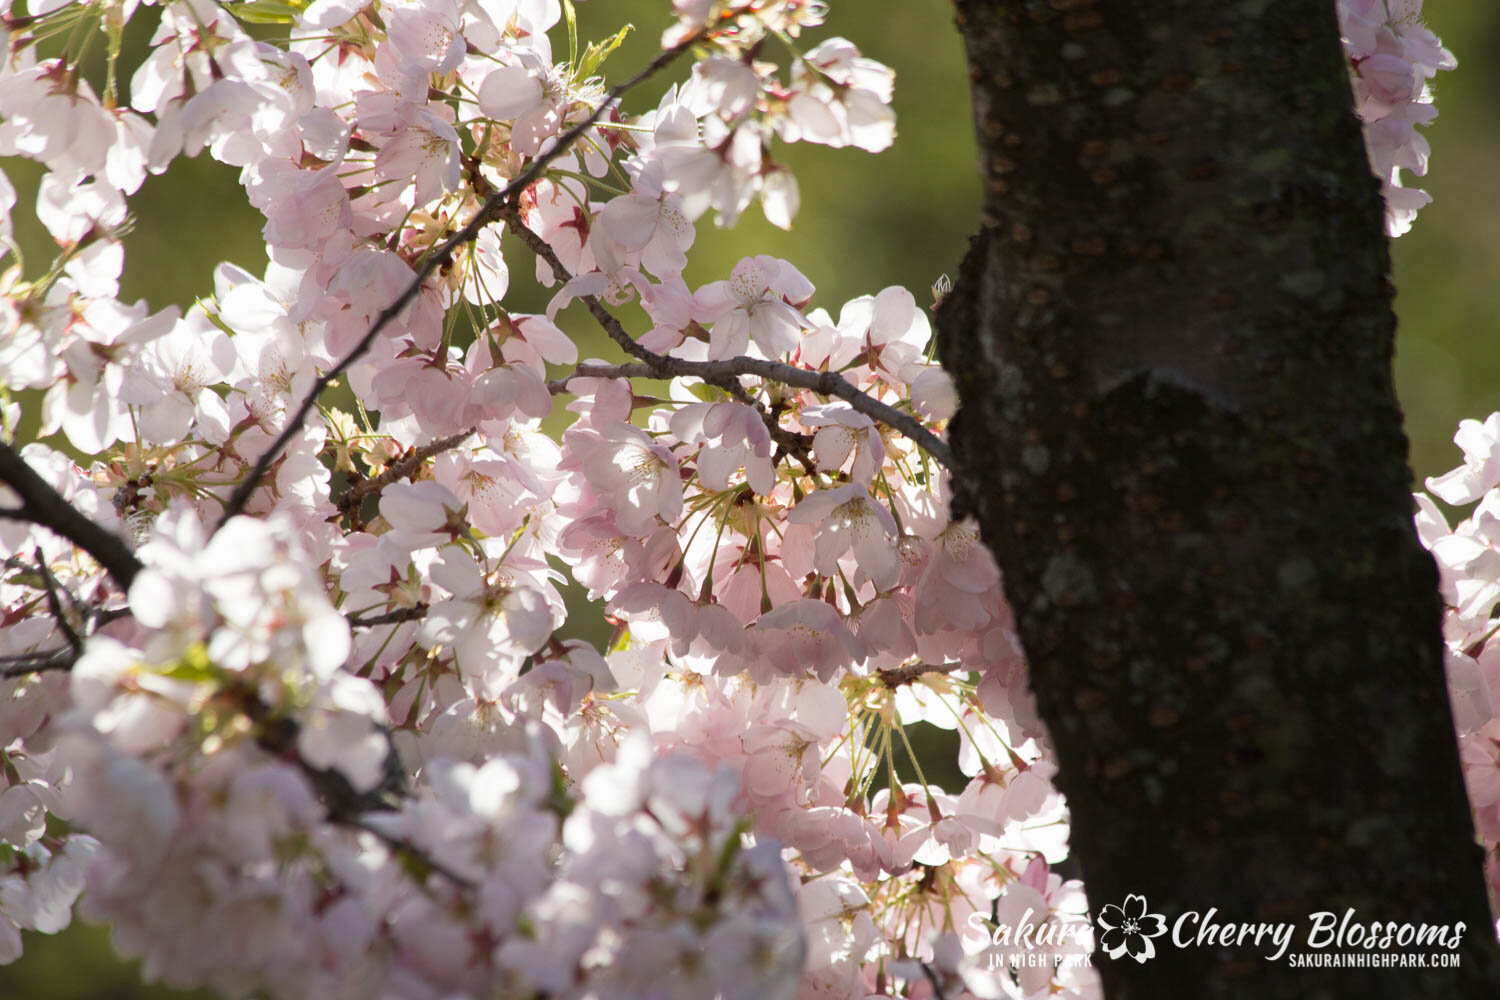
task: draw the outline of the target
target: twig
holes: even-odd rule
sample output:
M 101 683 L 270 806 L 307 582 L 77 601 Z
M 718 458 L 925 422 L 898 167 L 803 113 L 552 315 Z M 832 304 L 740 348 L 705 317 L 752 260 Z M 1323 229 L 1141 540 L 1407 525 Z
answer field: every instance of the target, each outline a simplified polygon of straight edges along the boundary
M 812 458 L 812 440 L 811 436 L 789 430 L 780 425 L 778 416 L 768 411 L 764 404 L 753 398 L 737 378 L 730 380 L 727 389 L 737 401 L 756 410 L 772 438 L 778 445 L 778 453 L 772 464 L 778 464 L 782 452 L 790 454 L 797 459 L 809 476 L 816 476 L 817 471 Z
M 462 888 L 476 890 L 480 887 L 478 883 L 436 859 L 406 839 L 391 834 L 372 824 L 363 817 L 352 817 L 345 819 L 334 818 L 335 822 L 370 833 L 395 850 L 406 853 L 427 868 L 444 876 Z
M 946 674 L 953 670 L 962 669 L 962 664 L 956 663 L 940 666 L 922 662 L 918 662 L 913 664 L 877 670 L 876 674 L 886 687 L 892 689 L 914 682 L 929 673 Z
M 22 506 L 0 509 L 0 517 L 31 522 L 48 528 L 79 546 L 97 561 L 123 590 L 128 591 L 131 583 L 143 565 L 121 538 L 97 524 L 74 507 L 43 479 L 6 442 L 0 442 L 0 479 L 21 497 Z
M 752 375 L 845 400 L 857 411 L 891 427 L 915 442 L 943 466 L 952 469 L 952 456 L 947 444 L 909 415 L 860 391 L 836 372 L 819 372 L 790 365 L 742 356 L 714 361 L 692 361 L 656 354 L 656 361 L 621 365 L 580 365 L 573 373 L 548 385 L 563 387 L 574 378 L 663 378 L 675 376 L 697 377 L 714 384 L 721 384 L 724 379 L 745 375 Z M 567 391 L 560 387 L 553 392 Z
M 761 402 L 751 397 L 737 378 L 719 380 L 705 379 L 725 389 L 739 402 L 756 410 L 760 415 L 772 438 L 782 451 L 777 454 L 777 462 L 781 453 L 791 454 L 802 464 L 808 475 L 816 475 L 816 469 L 811 460 L 811 437 L 781 427 L 775 416 L 769 412 Z M 607 366 L 585 365 L 570 375 L 548 382 L 548 391 L 555 395 L 569 392 L 568 385 L 571 379 L 585 377 L 612 378 L 665 378 L 653 364 L 643 363 Z
M 517 205 L 509 203 L 499 209 L 500 217 L 522 241 L 530 249 L 547 263 L 552 270 L 556 279 L 564 283 L 572 280 L 573 276 L 548 242 L 526 224 Z M 637 342 L 594 295 L 580 295 L 579 299 L 583 301 L 600 326 L 624 351 L 649 365 L 656 366 L 665 359 Z
M 387 833 L 365 818 L 369 812 L 391 811 L 399 800 L 410 795 L 405 786 L 405 772 L 394 744 L 389 742 L 385 781 L 368 793 L 357 792 L 338 769 L 313 767 L 296 748 L 301 725 L 292 717 L 273 715 L 269 706 L 251 689 L 240 689 L 240 707 L 258 727 L 256 741 L 264 751 L 294 760 L 327 809 L 329 822 L 370 832 L 395 850 L 407 853 L 429 869 L 444 876 L 463 888 L 476 889 L 477 884 L 406 840 Z M 9 679 L 49 670 L 71 668 L 83 653 L 82 641 L 60 616 L 60 608 L 44 565 L 42 570 L 49 579 L 49 605 L 67 631 L 70 646 L 46 651 L 0 657 L 0 679 Z
M 352 614 L 345 617 L 352 628 L 369 627 L 391 624 L 397 624 L 420 620 L 426 616 L 430 606 L 425 603 L 419 603 L 410 607 L 397 609 L 366 617 L 360 614 Z
M 70 669 L 78 660 L 82 650 L 71 646 L 36 652 L 11 655 L 0 657 L 0 679 L 11 679 L 45 671 Z
M 582 365 L 573 375 L 549 384 L 549 390 L 576 377 L 651 377 L 694 376 L 721 387 L 739 386 L 738 376 L 755 375 L 797 388 L 807 389 L 847 401 L 854 409 L 904 434 L 946 467 L 953 468 L 949 446 L 913 417 L 860 391 L 836 372 L 819 372 L 786 364 L 741 356 L 717 361 L 697 362 L 654 353 L 636 341 L 594 295 L 580 295 L 581 299 L 606 333 L 628 353 L 640 360 L 641 365 L 599 366 Z M 558 279 L 565 282 L 573 278 L 549 244 L 525 224 L 514 202 L 500 208 L 500 216 L 524 243 L 547 262 Z
M 329 822 L 371 833 L 395 849 L 406 852 L 430 869 L 443 875 L 463 888 L 477 888 L 473 880 L 463 876 L 404 839 L 386 832 L 370 822 L 368 814 L 396 811 L 402 800 L 410 797 L 405 768 L 388 731 L 384 781 L 369 792 L 358 792 L 343 773 L 334 768 L 320 768 L 311 764 L 302 756 L 298 747 L 300 725 L 294 717 L 273 714 L 271 707 L 250 687 L 238 684 L 232 691 L 237 696 L 237 706 L 256 727 L 255 740 L 262 750 L 296 764 L 325 806 Z
M 44 554 L 38 545 L 34 553 L 37 560 L 38 569 L 43 579 L 49 609 L 67 641 L 70 649 L 76 654 L 82 651 L 83 641 L 68 619 L 58 596 L 58 585 L 46 562 Z M 70 605 L 75 604 L 70 597 Z
M 939 979 L 935 972 L 927 962 L 918 962 L 921 969 L 928 980 L 935 994 L 935 1000 L 946 1000 L 945 994 Z
M 105 611 L 92 607 L 87 616 L 89 624 L 85 636 L 79 636 L 73 631 L 78 640 L 75 644 L 70 636 L 70 646 L 33 652 L 0 656 L 0 678 L 7 679 L 53 670 L 64 670 L 71 669 L 83 653 L 83 639 L 92 634 L 97 627 L 130 615 L 130 611 L 124 608 Z
M 63 648 L 11 655 L 0 657 L 0 678 L 9 679 L 43 671 L 70 668 L 83 653 L 83 641 L 68 619 L 58 595 L 58 585 L 46 562 L 42 550 L 38 546 L 35 551 L 38 571 L 43 579 L 48 608 L 63 633 L 68 645 Z M 17 560 L 6 560 L 8 566 Z M 70 604 L 74 603 L 70 594 Z
M 84 653 L 84 639 L 99 627 L 129 615 L 128 608 L 102 610 L 95 606 L 81 604 L 67 588 L 60 585 L 46 564 L 44 556 L 39 546 L 35 551 L 37 570 L 43 579 L 49 609 L 69 644 L 65 647 L 0 656 L 0 679 L 11 679 L 45 671 L 71 669 Z M 67 597 L 69 608 L 73 614 L 83 616 L 84 634 L 80 634 L 68 618 L 58 594 Z M 17 556 L 4 560 L 4 567 L 27 570 L 29 566 Z
M 214 529 L 215 533 L 231 518 L 242 511 L 262 479 L 303 423 L 328 385 L 367 352 L 380 332 L 416 298 L 426 280 L 439 268 L 449 262 L 456 247 L 474 240 L 482 228 L 498 218 L 500 207 L 535 181 L 550 164 L 570 149 L 582 135 L 595 125 L 622 95 L 653 75 L 683 52 L 696 45 L 713 32 L 714 28 L 704 27 L 672 48 L 664 50 L 636 75 L 611 89 L 601 103 L 582 121 L 561 135 L 551 148 L 541 153 L 519 174 L 502 188 L 489 196 L 467 224 L 435 250 L 427 254 L 414 278 L 394 301 L 379 313 L 371 327 L 350 352 L 338 364 L 318 378 L 293 414 L 288 417 L 285 426 L 231 494 Z
M 471 427 L 461 432 L 429 443 L 413 450 L 411 454 L 391 464 L 378 476 L 357 481 L 335 502 L 339 511 L 346 514 L 357 509 L 366 497 L 414 473 L 427 459 L 457 446 L 475 433 L 477 428 Z

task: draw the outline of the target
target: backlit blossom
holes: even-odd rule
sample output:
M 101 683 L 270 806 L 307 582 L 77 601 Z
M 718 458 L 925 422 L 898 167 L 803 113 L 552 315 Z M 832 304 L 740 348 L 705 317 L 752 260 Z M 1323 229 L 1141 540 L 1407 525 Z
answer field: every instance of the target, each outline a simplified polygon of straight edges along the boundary
M 811 0 L 678 0 L 668 45 L 696 36 L 655 108 L 605 90 L 630 76 L 611 40 L 575 39 L 573 10 L 558 0 L 334 0 L 228 8 L 197 0 L 149 8 L 156 27 L 137 66 L 127 44 L 105 90 L 69 31 L 77 6 L 44 0 L 4 23 L 11 59 L 0 79 L 0 151 L 38 164 L 36 216 L 61 253 L 0 275 L 0 429 L 58 436 L 18 454 L 79 515 L 122 542 L 108 571 L 61 532 L 0 517 L 0 962 L 19 955 L 25 931 L 59 931 L 77 904 L 148 977 L 237 996 L 423 999 L 516 995 L 745 1000 L 892 994 L 973 996 L 1097 996 L 1089 973 L 994 966 L 994 944 L 929 933 L 991 912 L 1051 921 L 1075 902 L 1048 866 L 1066 855 L 1067 811 L 998 572 L 970 522 L 950 519 L 947 482 L 919 446 L 878 418 L 877 400 L 939 435 L 957 406 L 924 309 L 901 287 L 820 304 L 806 266 L 746 249 L 722 281 L 689 265 L 701 216 L 729 225 L 757 198 L 768 221 L 789 228 L 804 196 L 785 142 L 883 149 L 895 139 L 891 71 L 843 39 L 807 39 L 827 7 Z M 229 165 L 264 224 L 265 262 L 223 265 L 186 310 L 121 301 L 133 196 L 147 175 L 195 154 Z M 1429 502 L 1421 516 L 1451 600 L 1449 675 L 1470 783 L 1485 810 L 1496 766 L 1484 747 L 1500 658 L 1486 647 L 1498 538 L 1483 434 L 1443 491 L 1482 502 L 1452 530 Z M 1405 7 L 1356 6 L 1346 34 L 1376 171 L 1425 168 L 1426 82 L 1446 58 Z M 957 739 L 951 790 L 907 769 L 943 755 L 904 747 L 918 721 Z M 0 236 L 27 205 L 0 175 Z M 527 271 L 556 290 L 544 314 L 525 304 Z M 129 2 L 106 11 L 110 38 L 140 11 Z M 31 502 L 0 484 L 0 506 L 22 514 Z M 603 321 L 609 342 L 580 334 L 590 318 Z M 242 20 L 288 20 L 252 37 Z
M 873 581 L 878 589 L 887 589 L 900 573 L 900 559 L 893 544 L 897 529 L 893 516 L 885 507 L 877 503 L 863 484 L 852 483 L 833 489 L 817 491 L 797 505 L 788 515 L 789 522 L 796 524 L 817 524 L 815 562 L 820 573 L 831 576 L 838 572 L 840 558 L 851 553 L 860 572 Z
M 792 266 L 769 255 L 742 259 L 735 267 L 729 280 L 709 283 L 695 293 L 695 318 L 711 325 L 710 359 L 745 355 L 752 340 L 763 357 L 774 358 L 795 348 L 803 320 L 795 304 L 805 301 L 814 292 L 811 284 Z

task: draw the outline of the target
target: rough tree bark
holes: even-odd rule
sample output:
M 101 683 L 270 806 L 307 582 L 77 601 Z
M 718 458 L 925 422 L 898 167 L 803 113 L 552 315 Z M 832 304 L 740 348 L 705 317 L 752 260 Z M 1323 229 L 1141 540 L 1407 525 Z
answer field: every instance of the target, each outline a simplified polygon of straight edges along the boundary
M 1073 814 L 1073 844 L 1094 910 L 1137 892 L 1165 918 L 1217 907 L 1217 922 L 1295 922 L 1301 935 L 1314 912 L 1355 910 L 1355 920 L 1468 925 L 1457 970 L 1302 970 L 1264 959 L 1267 946 L 1177 948 L 1157 938 L 1158 956 L 1144 964 L 1095 956 L 1111 998 L 1493 996 L 1500 973 L 1443 681 L 1435 568 L 1414 536 L 1405 440 L 1391 378 L 1394 328 L 1382 210 L 1353 109 L 1331 0 L 958 0 L 957 20 L 966 42 L 987 195 L 983 224 L 939 318 L 944 364 L 957 376 L 963 405 L 951 432 L 961 471 L 959 505 L 976 515 L 1003 571 Z

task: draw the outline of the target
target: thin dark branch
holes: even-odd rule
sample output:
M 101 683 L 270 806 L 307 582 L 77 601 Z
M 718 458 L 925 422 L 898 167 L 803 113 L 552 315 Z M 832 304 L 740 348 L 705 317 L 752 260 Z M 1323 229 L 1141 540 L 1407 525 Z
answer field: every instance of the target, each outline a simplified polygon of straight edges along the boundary
M 241 685 L 235 689 L 240 709 L 256 727 L 255 738 L 261 749 L 297 765 L 325 807 L 329 822 L 371 833 L 393 848 L 405 852 L 431 870 L 443 875 L 462 888 L 477 888 L 473 880 L 463 876 L 406 840 L 389 834 L 370 822 L 369 815 L 395 811 L 410 794 L 406 778 L 407 773 L 388 730 L 384 780 L 375 788 L 365 792 L 358 791 L 337 768 L 317 768 L 303 757 L 298 747 L 300 725 L 294 717 L 278 714 L 250 687 Z
M 0 479 L 21 497 L 22 507 L 6 509 L 5 516 L 42 525 L 73 542 L 97 560 L 122 589 L 126 590 L 143 566 L 121 537 L 103 528 L 75 508 L 33 470 L 8 443 L 0 442 Z
M 125 617 L 129 617 L 132 613 L 128 607 L 105 610 L 95 608 L 91 612 L 91 619 L 94 627 L 100 627 Z
M 43 671 L 71 669 L 83 653 L 83 639 L 93 634 L 96 629 L 131 614 L 128 608 L 106 610 L 90 607 L 85 611 L 86 627 L 84 635 L 79 635 L 60 619 L 65 631 L 70 634 L 70 646 L 55 649 L 0 656 L 0 678 L 9 679 Z
M 944 665 L 935 665 L 924 662 L 918 662 L 913 664 L 878 670 L 876 674 L 889 689 L 913 683 L 921 677 L 929 673 L 935 673 L 945 675 L 954 670 L 962 670 L 962 664 L 956 663 Z
M 395 837 L 369 821 L 368 813 L 394 810 L 392 782 L 387 782 L 370 793 L 357 793 L 343 775 L 335 769 L 318 768 L 308 763 L 295 748 L 299 728 L 294 718 L 272 718 L 269 708 L 257 697 L 250 695 L 251 701 L 245 705 L 247 715 L 261 726 L 257 741 L 263 749 L 280 757 L 291 757 L 326 807 L 329 822 L 369 832 L 394 849 L 408 854 L 425 867 L 449 879 L 462 888 L 475 889 L 477 884 L 405 839 Z M 70 668 L 79 658 L 82 649 L 60 648 L 48 651 L 0 657 L 0 679 L 10 679 L 47 670 Z M 404 785 L 404 771 L 392 745 L 386 771 L 398 773 Z
M 368 617 L 361 614 L 351 614 L 346 617 L 352 628 L 369 627 L 391 624 L 397 624 L 420 620 L 426 616 L 430 606 L 425 603 L 419 603 L 410 607 L 396 609 Z
M 654 353 L 637 342 L 594 295 L 578 296 L 612 340 L 642 363 L 638 365 L 602 366 L 581 366 L 573 375 L 548 385 L 553 392 L 564 391 L 556 387 L 575 377 L 652 377 L 692 376 L 733 391 L 741 375 L 752 375 L 846 400 L 857 411 L 900 432 L 920 446 L 944 467 L 953 468 L 949 446 L 919 422 L 916 418 L 862 392 L 836 372 L 819 372 L 786 364 L 741 356 L 717 361 L 697 362 Z M 549 244 L 525 225 L 514 202 L 501 207 L 500 215 L 523 242 L 547 262 L 558 279 L 565 282 L 573 278 Z
M 802 465 L 809 476 L 817 475 L 811 459 L 811 437 L 781 427 L 775 416 L 769 412 L 761 402 L 751 397 L 737 378 L 704 380 L 726 389 L 738 402 L 756 409 L 772 438 L 784 453 L 793 455 Z M 554 395 L 569 392 L 568 385 L 572 379 L 583 377 L 616 378 L 667 378 L 652 363 L 643 363 L 606 366 L 585 365 L 570 375 L 548 382 L 548 389 Z
M 369 495 L 379 493 L 384 487 L 412 475 L 427 459 L 457 446 L 475 433 L 477 428 L 471 427 L 463 431 L 416 448 L 407 456 L 390 464 L 382 473 L 372 478 L 357 480 L 338 500 L 336 505 L 341 513 L 348 513 L 357 509 Z
M 48 650 L 0 657 L 0 679 L 11 679 L 45 671 L 70 669 L 77 661 L 82 649 L 69 646 Z
M 767 410 L 764 404 L 753 398 L 737 377 L 730 380 L 726 388 L 737 401 L 756 410 L 780 451 L 791 455 L 797 459 L 809 476 L 815 476 L 817 472 L 812 456 L 812 437 L 780 426 L 778 417 Z
M 71 669 L 84 652 L 84 639 L 99 627 L 131 614 L 128 608 L 105 610 L 81 602 L 65 587 L 59 584 L 47 565 L 39 546 L 35 551 L 37 561 L 35 569 L 43 579 L 49 609 L 69 644 L 65 647 L 0 656 L 0 679 L 11 679 L 45 671 Z M 11 556 L 2 563 L 7 568 L 30 572 L 33 568 L 17 556 Z M 75 628 L 69 617 L 70 612 L 83 620 L 83 635 Z M 67 598 L 68 610 L 62 607 L 62 597 Z
M 64 634 L 70 648 L 76 653 L 80 653 L 83 645 L 82 640 L 72 625 L 58 595 L 58 585 L 46 562 L 44 554 L 39 546 L 35 550 L 38 569 L 43 579 L 49 610 Z M 75 605 L 70 596 L 70 605 Z
M 315 767 L 303 758 L 296 747 L 300 726 L 294 718 L 275 715 L 253 690 L 247 688 L 240 691 L 242 710 L 258 726 L 257 741 L 264 751 L 294 760 L 327 809 L 329 822 L 369 832 L 394 849 L 406 853 L 427 868 L 470 890 L 478 887 L 476 883 L 404 839 L 389 834 L 368 820 L 367 813 L 392 811 L 408 793 L 404 766 L 393 743 L 389 743 L 385 782 L 368 793 L 357 792 L 338 769 Z M 51 650 L 0 657 L 0 679 L 7 680 L 43 671 L 72 668 L 82 654 L 82 643 L 69 628 L 70 646 Z M 61 610 L 54 596 L 49 602 L 55 615 Z M 420 605 L 420 611 L 425 613 L 427 605 Z
M 818 372 L 786 364 L 741 356 L 717 361 L 691 361 L 655 354 L 657 361 L 618 365 L 580 365 L 572 374 L 548 384 L 554 392 L 565 391 L 566 383 L 575 378 L 663 378 L 675 376 L 697 377 L 716 385 L 727 379 L 745 375 L 752 375 L 845 400 L 857 411 L 891 427 L 915 442 L 943 466 L 952 468 L 951 452 L 947 444 L 913 417 L 860 391 L 836 372 Z
M 757 410 L 769 433 L 783 451 L 796 457 L 810 476 L 817 474 L 811 458 L 810 439 L 781 427 L 778 419 L 748 393 L 736 376 L 705 380 L 727 390 L 736 400 Z M 609 336 L 628 353 L 640 359 L 645 366 L 658 371 L 666 357 L 653 352 L 637 342 L 594 295 L 579 296 L 596 320 Z M 510 225 L 514 233 L 552 268 L 555 277 L 565 282 L 572 277 L 551 246 L 538 234 L 525 224 L 516 205 L 512 203 L 502 208 L 502 216 Z M 567 378 L 549 383 L 549 390 L 555 394 L 566 390 Z M 641 377 L 663 377 L 654 373 Z
M 919 965 L 930 984 L 935 994 L 935 1000 L 946 1000 L 946 998 L 940 981 L 934 970 L 925 962 L 918 962 Z
M 370 833 L 395 850 L 409 855 L 428 869 L 442 875 L 462 888 L 477 890 L 480 884 L 434 858 L 408 840 L 393 835 L 372 824 L 364 817 L 357 816 L 348 818 L 336 818 L 336 822 Z
M 637 342 L 594 295 L 579 296 L 602 329 L 626 352 L 648 365 L 658 367 L 666 358 L 653 352 Z M 556 279 L 564 283 L 570 281 L 573 276 L 548 243 L 524 222 L 518 206 L 513 203 L 502 206 L 500 216 L 527 247 L 544 260 L 552 270 Z
M 663 51 L 636 75 L 611 89 L 604 100 L 582 121 L 561 135 L 551 148 L 541 153 L 519 174 L 502 188 L 489 196 L 467 224 L 425 257 L 413 280 L 394 301 L 379 313 L 371 327 L 350 352 L 336 365 L 317 379 L 294 413 L 287 418 L 286 425 L 231 494 L 215 527 L 215 532 L 234 516 L 242 512 L 256 488 L 292 438 L 298 433 L 322 392 L 339 376 L 368 351 L 381 331 L 416 298 L 427 279 L 439 268 L 449 262 L 456 248 L 473 240 L 484 227 L 499 218 L 499 211 L 513 196 L 517 196 L 536 180 L 552 162 L 568 151 L 579 138 L 597 123 L 622 95 L 647 79 L 712 33 L 714 29 L 705 27 L 675 46 Z

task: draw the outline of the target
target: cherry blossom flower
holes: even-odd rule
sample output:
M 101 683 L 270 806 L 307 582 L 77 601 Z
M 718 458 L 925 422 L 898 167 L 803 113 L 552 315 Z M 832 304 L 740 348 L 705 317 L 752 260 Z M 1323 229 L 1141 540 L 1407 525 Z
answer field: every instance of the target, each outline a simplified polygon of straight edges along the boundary
M 885 448 L 878 428 L 873 420 L 843 401 L 804 407 L 798 418 L 804 426 L 817 428 L 813 442 L 814 456 L 820 471 L 842 470 L 853 456 L 849 474 L 855 482 L 868 484 L 882 467 L 885 459 Z
M 386 195 L 394 195 L 410 183 L 416 184 L 413 196 L 417 205 L 422 205 L 460 186 L 460 139 L 453 125 L 432 111 L 420 108 L 408 108 L 401 111 L 401 125 L 391 130 L 375 159 L 376 181 L 402 181 L 399 186 L 393 185 L 387 188 Z
M 608 44 L 553 60 L 558 0 L 319 0 L 294 13 L 289 42 L 257 41 L 209 0 L 168 4 L 123 108 L 97 96 L 64 59 L 37 60 L 35 40 L 67 6 L 48 0 L 7 26 L 13 58 L 0 90 L 0 150 L 43 164 L 37 214 L 64 250 L 44 288 L 13 269 L 0 279 L 0 377 L 8 389 L 40 392 L 43 425 L 98 461 L 86 470 L 55 449 L 29 444 L 20 456 L 82 514 L 123 538 L 143 565 L 124 590 L 64 538 L 14 518 L 0 519 L 0 546 L 16 556 L 0 581 L 0 656 L 76 658 L 70 669 L 0 679 L 0 960 L 15 957 L 23 929 L 57 930 L 76 897 L 155 978 L 277 997 L 383 993 L 415 1000 L 539 991 L 562 997 L 855 997 L 932 985 L 892 960 L 913 955 L 957 993 L 1014 994 L 1014 976 L 980 974 L 990 951 L 926 930 L 1026 902 L 1060 915 L 1072 903 L 1045 861 L 1065 855 L 1067 816 L 998 574 L 968 523 L 949 520 L 945 482 L 915 448 L 846 401 L 765 378 L 645 380 L 653 351 L 696 362 L 751 356 L 842 376 L 935 431 L 954 411 L 952 382 L 929 356 L 930 325 L 910 294 L 892 287 L 844 303 L 836 323 L 793 263 L 753 254 L 695 293 L 684 280 L 697 219 L 711 208 L 728 225 L 757 197 L 771 223 L 790 226 L 801 195 L 776 143 L 802 140 L 877 150 L 894 140 L 890 71 L 838 38 L 773 63 L 824 17 L 821 2 L 674 3 L 676 41 L 702 31 L 689 79 L 642 116 L 606 99 L 598 71 Z M 209 298 L 183 313 L 117 302 L 126 249 L 118 234 L 145 173 L 201 151 L 232 165 L 265 223 L 265 271 L 220 266 Z M 1472 784 L 1483 793 L 1495 767 L 1471 737 L 1487 724 L 1500 657 L 1487 644 L 1494 512 L 1487 502 L 1455 530 L 1425 506 L 1423 533 L 1443 563 L 1454 697 Z M 1406 13 L 1360 5 L 1348 31 L 1376 170 L 1425 168 L 1426 83 L 1444 56 Z M 580 377 L 577 332 L 552 318 L 581 295 L 643 306 L 650 324 L 626 369 L 596 359 Z M 966 787 L 958 795 L 891 773 L 903 726 L 920 720 L 956 730 Z M 570 273 L 544 315 L 517 313 L 510 272 L 539 238 Z M 414 289 L 416 273 L 491 196 L 532 168 L 513 206 Z M 1027 989 L 1083 997 L 1094 981 L 1038 969 Z M 341 364 L 340 392 L 309 400 L 319 374 Z M 567 150 L 557 137 L 597 108 L 599 121 Z M 371 323 L 402 295 L 412 302 L 367 343 Z M 1455 490 L 1488 495 L 1482 457 Z M 598 602 L 593 632 L 563 582 Z M 0 424 L 13 434 L 21 407 L 0 400 Z M 83 638 L 74 651 L 52 601 Z M 562 277 L 537 253 L 540 281 Z
M 1421 0 L 1385 3 L 1380 0 L 1340 0 L 1337 7 L 1345 51 L 1350 60 L 1356 109 L 1365 123 L 1365 136 L 1374 171 L 1381 180 L 1387 209 L 1387 231 L 1394 237 L 1408 231 L 1418 209 L 1431 200 L 1423 191 L 1402 187 L 1400 173 L 1402 166 L 1419 176 L 1426 172 L 1427 143 L 1415 130 L 1415 126 L 1428 124 L 1436 115 L 1428 82 L 1438 71 L 1456 68 L 1456 60 L 1420 21 Z
M 696 233 L 683 210 L 680 197 L 664 192 L 647 171 L 643 171 L 634 178 L 637 192 L 612 198 L 595 214 L 593 227 L 590 232 L 590 247 L 601 269 L 611 273 L 629 265 L 639 265 L 660 278 L 681 274 L 687 262 L 686 251 L 691 248 Z
M 802 599 L 781 605 L 758 619 L 754 627 L 754 641 L 764 661 L 780 672 L 795 676 L 811 672 L 823 680 L 830 679 L 838 669 L 846 669 L 863 658 L 863 650 L 835 609 L 821 600 Z
M 1439 477 L 1429 477 L 1426 482 L 1427 489 L 1449 504 L 1458 505 L 1470 503 L 1479 498 L 1500 482 L 1500 414 L 1493 414 L 1486 421 L 1462 420 L 1454 440 L 1464 452 L 1465 464 Z
M 512 121 L 512 147 L 523 156 L 535 156 L 540 152 L 543 142 L 560 131 L 568 105 L 573 100 L 564 74 L 558 69 L 547 65 L 541 55 L 523 49 L 514 51 L 515 63 L 495 69 L 485 79 L 479 90 L 479 106 L 486 115 L 497 120 Z
M 856 47 L 846 39 L 836 38 L 825 41 L 807 53 L 806 60 L 795 67 L 790 121 L 782 127 L 790 141 L 801 138 L 834 146 L 854 145 L 871 152 L 878 152 L 890 146 L 895 137 L 894 116 L 889 107 L 894 75 L 890 69 L 877 62 L 860 56 Z
M 669 422 L 673 435 L 684 442 L 701 442 L 706 445 L 697 458 L 697 470 L 703 484 L 711 489 L 724 490 L 730 489 L 730 476 L 743 468 L 746 480 L 758 495 L 767 495 L 773 490 L 775 475 L 771 461 L 772 445 L 770 434 L 760 416 L 754 409 L 738 403 L 691 404 L 677 410 Z
M 626 535 L 642 536 L 651 531 L 659 519 L 673 523 L 681 513 L 683 497 L 676 459 L 665 446 L 652 440 L 647 434 L 628 424 L 612 423 L 593 431 L 577 429 L 569 432 L 565 442 L 580 461 L 583 475 L 613 512 L 617 526 Z
M 814 288 L 795 268 L 783 261 L 764 255 L 743 259 L 736 265 L 729 280 L 710 283 L 700 288 L 694 297 L 696 320 L 711 324 L 710 360 L 746 354 L 751 339 L 763 357 L 774 358 L 796 349 L 799 333 L 805 322 L 796 305 L 811 297 Z
M 433 605 L 422 626 L 423 641 L 451 646 L 461 668 L 479 678 L 492 691 L 495 684 L 512 679 L 519 671 L 521 659 L 540 648 L 553 629 L 551 610 L 537 589 L 513 585 L 503 572 L 485 573 L 469 554 L 450 548 L 431 570 L 432 581 L 447 590 L 452 596 Z
M 839 572 L 839 560 L 846 553 L 851 554 L 862 578 L 869 578 L 880 591 L 895 583 L 900 571 L 900 558 L 894 546 L 897 526 L 889 510 L 875 502 L 865 485 L 855 482 L 831 489 L 815 491 L 789 512 L 788 521 L 793 524 L 817 524 L 814 564 L 822 575 L 833 576 Z

